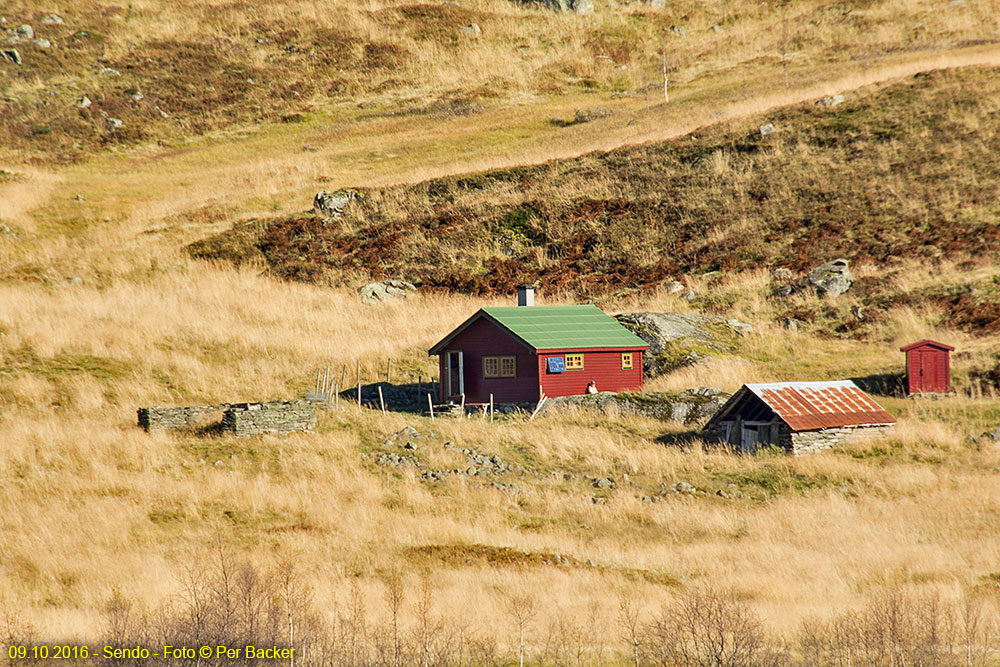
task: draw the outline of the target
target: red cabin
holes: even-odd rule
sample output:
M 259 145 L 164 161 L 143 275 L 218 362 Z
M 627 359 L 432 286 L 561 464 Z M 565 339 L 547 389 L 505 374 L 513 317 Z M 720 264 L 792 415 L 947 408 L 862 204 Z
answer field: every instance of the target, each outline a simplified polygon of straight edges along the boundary
M 587 393 L 588 385 L 593 381 L 598 391 L 638 391 L 643 387 L 642 356 L 648 345 L 594 305 L 558 306 L 526 306 L 482 308 L 428 351 L 430 355 L 440 355 L 440 401 L 459 401 L 464 394 L 467 403 L 487 403 L 492 393 L 494 401 L 499 403 L 538 402 L 541 392 L 550 397 Z
M 931 340 L 925 339 L 900 348 L 907 354 L 907 389 L 909 394 L 932 393 L 950 393 L 951 389 L 950 374 L 950 354 L 955 348 L 945 344 Z

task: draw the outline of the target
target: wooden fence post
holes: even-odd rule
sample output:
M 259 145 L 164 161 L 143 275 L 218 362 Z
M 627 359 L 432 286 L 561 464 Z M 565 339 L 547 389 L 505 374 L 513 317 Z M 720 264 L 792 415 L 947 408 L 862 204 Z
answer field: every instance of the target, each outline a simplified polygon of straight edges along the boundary
M 490 395 L 490 407 L 489 405 L 490 413 L 490 422 L 493 423 L 494 417 L 494 397 L 492 393 Z
M 429 410 L 431 419 L 434 419 L 434 414 L 432 398 L 430 393 L 428 393 L 427 396 L 429 406 Z

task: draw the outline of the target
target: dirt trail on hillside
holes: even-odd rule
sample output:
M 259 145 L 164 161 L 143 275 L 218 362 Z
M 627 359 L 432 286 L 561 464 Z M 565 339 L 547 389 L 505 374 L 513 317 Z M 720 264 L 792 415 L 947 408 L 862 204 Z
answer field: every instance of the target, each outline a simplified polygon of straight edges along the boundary
M 403 176 L 394 180 L 388 178 L 377 185 L 391 185 L 487 169 L 542 163 L 549 160 L 573 158 L 594 151 L 608 151 L 625 146 L 677 138 L 720 123 L 764 113 L 770 110 L 837 94 L 846 94 L 863 87 L 907 77 L 930 70 L 974 66 L 1000 66 L 1000 45 L 989 45 L 925 56 L 913 61 L 889 64 L 876 64 L 861 72 L 854 72 L 826 81 L 792 89 L 753 95 L 710 110 L 696 118 L 663 118 L 670 106 L 662 103 L 620 130 L 613 126 L 619 122 L 613 119 L 591 123 L 590 129 L 600 128 L 601 132 L 589 132 L 593 137 L 585 145 L 575 144 L 570 150 L 555 150 L 543 148 L 529 154 L 522 153 L 490 161 L 475 160 L 473 165 L 458 166 L 431 174 L 422 169 L 418 179 L 410 179 Z M 674 95 L 674 104 L 683 102 L 683 88 Z

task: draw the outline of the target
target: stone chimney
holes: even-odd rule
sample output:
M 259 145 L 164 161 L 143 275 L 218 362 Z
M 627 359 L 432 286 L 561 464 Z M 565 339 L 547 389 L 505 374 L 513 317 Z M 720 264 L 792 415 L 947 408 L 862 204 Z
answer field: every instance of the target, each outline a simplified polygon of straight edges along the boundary
M 531 285 L 523 284 L 517 287 L 518 307 L 528 307 L 534 305 L 534 289 Z

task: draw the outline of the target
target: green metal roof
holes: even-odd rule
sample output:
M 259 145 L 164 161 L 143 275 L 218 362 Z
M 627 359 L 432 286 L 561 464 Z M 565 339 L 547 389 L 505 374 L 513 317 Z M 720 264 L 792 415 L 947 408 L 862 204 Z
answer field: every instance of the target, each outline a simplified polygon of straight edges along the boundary
M 545 349 L 607 347 L 625 348 L 630 347 L 648 347 L 646 343 L 615 320 L 593 305 L 561 306 L 493 307 L 483 308 L 481 312 L 512 332 L 536 350 Z

